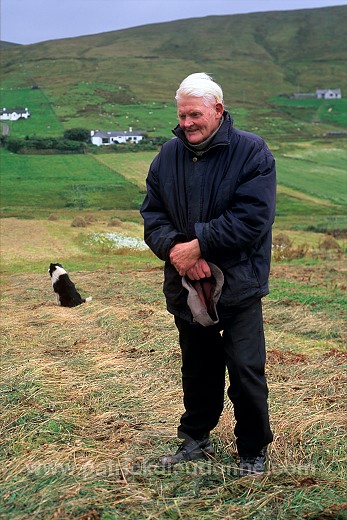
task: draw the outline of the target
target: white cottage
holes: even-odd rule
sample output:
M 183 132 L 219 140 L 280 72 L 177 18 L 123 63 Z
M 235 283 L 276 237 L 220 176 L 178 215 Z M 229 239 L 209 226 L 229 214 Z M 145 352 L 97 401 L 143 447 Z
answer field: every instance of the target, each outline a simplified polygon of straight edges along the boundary
M 22 109 L 10 109 L 2 108 L 4 109 L 0 109 L 0 120 L 7 120 L 14 121 L 22 118 L 27 119 L 29 118 L 31 114 L 28 110 L 28 108 Z
M 126 143 L 131 143 L 136 144 L 140 141 L 145 137 L 145 132 L 137 130 L 135 131 L 130 127 L 128 131 L 98 131 L 100 130 L 91 131 L 91 140 L 92 144 L 99 146 L 107 146 L 115 144 Z
M 317 89 L 316 92 L 316 97 L 319 99 L 341 99 L 342 97 L 341 89 Z

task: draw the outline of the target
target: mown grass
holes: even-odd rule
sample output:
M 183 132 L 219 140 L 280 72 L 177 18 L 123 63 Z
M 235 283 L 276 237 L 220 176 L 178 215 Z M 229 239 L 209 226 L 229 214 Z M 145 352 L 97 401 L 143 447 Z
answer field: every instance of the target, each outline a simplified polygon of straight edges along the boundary
M 233 414 L 227 399 L 223 417 L 211 436 L 217 452 L 214 460 L 184 464 L 170 472 L 160 468 L 157 462 L 160 455 L 176 449 L 175 434 L 178 419 L 182 411 L 179 350 L 172 318 L 166 313 L 162 290 L 162 264 L 151 253 L 132 250 L 116 250 L 89 244 L 90 233 L 116 230 L 141 238 L 142 226 L 138 212 L 133 210 L 92 210 L 62 209 L 57 207 L 52 221 L 39 212 L 40 219 L 3 218 L 1 223 L 2 283 L 2 369 L 0 383 L 2 414 L 0 430 L 1 484 L 0 517 L 13 520 L 78 518 L 84 520 L 192 518 L 208 520 L 221 518 L 292 519 L 298 518 L 343 520 L 346 516 L 343 387 L 345 381 L 344 318 L 346 305 L 345 294 L 343 239 L 339 239 L 332 250 L 321 249 L 325 234 L 285 230 L 293 245 L 290 254 L 298 247 L 306 245 L 303 258 L 273 261 L 271 276 L 271 295 L 263 301 L 268 353 L 267 372 L 270 391 L 270 414 L 275 437 L 270 453 L 270 471 L 263 480 L 238 479 Z M 74 309 L 59 308 L 55 304 L 47 269 L 51 260 L 62 262 L 83 296 L 93 295 L 93 301 Z M 139 185 L 143 181 L 144 165 L 125 154 L 117 167 Z M 318 209 L 318 199 L 295 193 L 305 201 L 307 213 Z M 75 216 L 92 217 L 84 229 L 70 226 Z M 274 236 L 283 231 L 276 222 Z M 330 212 L 331 202 L 321 203 Z
M 344 415 L 343 408 L 344 354 L 341 349 L 343 331 L 323 307 L 318 313 L 303 301 L 290 306 L 279 293 L 265 299 L 265 321 L 268 344 L 268 378 L 270 390 L 270 410 L 275 439 L 270 452 L 271 470 L 263 480 L 237 479 L 237 459 L 233 432 L 234 420 L 227 399 L 224 414 L 212 437 L 217 452 L 214 460 L 184 464 L 171 471 L 161 469 L 157 464 L 158 456 L 175 448 L 175 428 L 182 409 L 180 382 L 180 356 L 172 318 L 166 314 L 161 289 L 163 271 L 150 262 L 145 269 L 120 269 L 117 263 L 106 272 L 102 270 L 70 272 L 79 289 L 93 294 L 93 301 L 74 309 L 56 308 L 47 273 L 7 275 L 3 281 L 2 318 L 2 377 L 1 494 L 0 517 L 15 519 L 85 518 L 108 520 L 117 518 L 136 519 L 194 518 L 199 519 L 235 518 L 280 519 L 309 518 L 345 519 Z M 273 265 L 275 277 L 283 277 L 288 264 Z M 327 331 L 324 341 L 309 333 L 309 329 Z M 306 272 L 296 265 L 295 274 L 299 280 Z M 301 284 L 297 283 L 297 292 L 301 293 Z
M 344 373 L 344 257 L 340 250 L 324 251 L 318 246 L 324 237 L 316 234 L 288 232 L 294 245 L 304 239 L 309 248 L 304 259 L 274 261 L 271 276 L 272 293 L 263 301 L 268 351 L 267 371 L 270 390 L 270 410 L 275 439 L 270 452 L 271 470 L 263 480 L 238 479 L 233 414 L 227 399 L 224 413 L 212 436 L 217 452 L 214 460 L 184 464 L 172 471 L 163 470 L 157 463 L 159 456 L 176 448 L 175 433 L 178 419 L 182 411 L 179 350 L 172 318 L 166 313 L 162 290 L 162 264 L 151 253 L 89 247 L 88 238 L 91 232 L 116 229 L 141 237 L 142 227 L 131 211 L 91 212 L 95 219 L 85 228 L 73 228 L 66 212 L 58 212 L 58 220 L 2 219 L 2 353 L 1 392 L 2 420 L 0 428 L 1 492 L 0 518 L 27 519 L 76 518 L 83 520 L 193 518 L 206 520 L 222 518 L 292 519 L 297 518 L 342 520 L 346 514 L 343 393 Z M 64 263 L 82 296 L 93 295 L 93 301 L 73 309 L 57 308 L 46 268 L 53 258 Z
M 17 274 L 28 270 L 35 273 L 46 273 L 51 262 L 59 262 L 73 270 L 94 271 L 97 265 L 105 270 L 114 269 L 144 268 L 149 264 L 153 265 L 153 256 L 146 251 L 133 251 L 126 247 L 114 250 L 101 243 L 94 243 L 90 237 L 95 233 L 121 233 L 127 236 L 141 238 L 143 233 L 138 212 L 123 211 L 115 212 L 97 212 L 93 214 L 93 222 L 83 227 L 76 227 L 72 225 L 77 217 L 87 222 L 91 215 L 90 213 L 77 212 L 71 215 L 67 213 L 64 218 L 54 215 L 54 220 L 47 220 L 40 214 L 40 220 L 8 218 L 0 220 L 1 228 L 1 272 L 9 274 Z M 161 264 L 158 259 L 157 265 Z

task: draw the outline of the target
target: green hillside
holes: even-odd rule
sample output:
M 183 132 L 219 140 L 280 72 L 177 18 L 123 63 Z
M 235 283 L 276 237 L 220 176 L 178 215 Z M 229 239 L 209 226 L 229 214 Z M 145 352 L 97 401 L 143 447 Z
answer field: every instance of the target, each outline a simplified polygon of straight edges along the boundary
M 2 49 L 18 47 L 20 44 L 4 41 L 0 41 L 0 49 Z
M 176 110 L 173 97 L 177 84 L 187 74 L 198 69 L 210 72 L 223 86 L 227 108 L 231 111 L 237 127 L 258 133 L 269 142 L 277 160 L 279 185 L 278 212 L 281 225 L 312 226 L 316 229 L 345 228 L 342 217 L 345 202 L 344 181 L 346 158 L 346 139 L 328 136 L 331 132 L 339 134 L 347 129 L 347 99 L 327 100 L 309 99 L 295 100 L 288 97 L 292 92 L 312 92 L 318 87 L 340 88 L 347 93 L 347 46 L 343 31 L 347 21 L 347 6 L 329 8 L 200 18 L 146 26 L 95 35 L 45 42 L 33 45 L 4 47 L 1 65 L 1 105 L 8 107 L 27 106 L 32 114 L 31 119 L 9 122 L 10 138 L 61 136 L 65 129 L 79 127 L 88 129 L 123 130 L 130 126 L 147 130 L 149 137 L 162 136 L 170 139 L 172 127 L 176 125 Z M 38 156 L 17 156 L 4 152 L 1 156 L 3 175 L 3 215 L 34 215 L 38 210 L 109 209 L 138 208 L 150 159 L 139 154 L 100 154 L 80 157 Z M 331 217 L 335 218 L 330 225 L 327 219 Z
M 255 110 L 264 106 L 270 98 L 284 93 L 289 94 L 299 91 L 309 92 L 319 88 L 340 88 L 347 93 L 347 43 L 344 35 L 347 21 L 347 6 L 329 8 L 222 16 L 212 16 L 144 26 L 94 35 L 46 42 L 4 49 L 1 67 L 2 89 L 38 86 L 44 89 L 60 118 L 66 117 L 66 102 L 76 105 L 75 117 L 85 110 L 93 114 L 108 113 L 109 105 L 130 105 L 141 103 L 173 101 L 174 91 L 180 80 L 191 71 L 204 70 L 213 74 L 223 86 L 227 106 L 247 106 Z

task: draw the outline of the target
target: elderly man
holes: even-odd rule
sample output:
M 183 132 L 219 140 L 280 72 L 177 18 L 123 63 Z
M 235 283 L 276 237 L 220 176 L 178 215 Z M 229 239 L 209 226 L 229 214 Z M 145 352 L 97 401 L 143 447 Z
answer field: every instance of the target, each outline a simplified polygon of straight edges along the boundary
M 194 73 L 183 80 L 176 93 L 177 109 L 179 124 L 173 131 L 175 137 L 166 143 L 151 164 L 147 179 L 147 194 L 141 208 L 144 225 L 145 241 L 156 255 L 165 262 L 164 289 L 168 311 L 173 314 L 178 331 L 182 358 L 182 378 L 184 410 L 178 429 L 178 437 L 183 440 L 177 452 L 161 459 L 162 465 L 172 465 L 185 460 L 196 460 L 215 454 L 209 435 L 216 426 L 223 410 L 226 368 L 229 376 L 228 396 L 234 406 L 236 444 L 240 460 L 240 475 L 260 475 L 265 471 L 266 450 L 273 437 L 270 427 L 267 401 L 268 391 L 265 374 L 265 346 L 261 298 L 269 293 L 268 283 L 271 253 L 271 231 L 275 213 L 276 176 L 274 159 L 266 144 L 259 136 L 234 128 L 231 116 L 224 108 L 222 88 L 206 73 Z

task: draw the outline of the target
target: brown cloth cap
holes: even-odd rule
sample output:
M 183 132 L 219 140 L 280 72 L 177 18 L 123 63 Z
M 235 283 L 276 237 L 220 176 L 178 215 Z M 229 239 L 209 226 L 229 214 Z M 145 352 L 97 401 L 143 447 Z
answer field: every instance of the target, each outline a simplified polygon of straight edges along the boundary
M 217 324 L 220 321 L 217 313 L 216 306 L 221 294 L 224 281 L 224 276 L 222 272 L 217 266 L 212 263 L 208 263 L 212 273 L 211 277 L 205 278 L 198 280 L 192 280 L 185 276 L 182 279 L 182 284 L 184 288 L 188 290 L 187 303 L 192 313 L 195 322 L 199 323 L 205 327 Z

